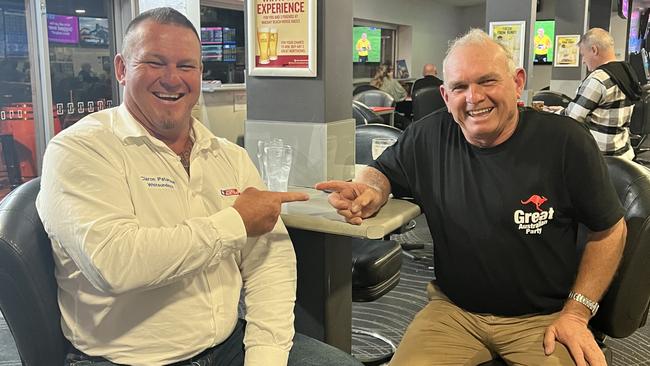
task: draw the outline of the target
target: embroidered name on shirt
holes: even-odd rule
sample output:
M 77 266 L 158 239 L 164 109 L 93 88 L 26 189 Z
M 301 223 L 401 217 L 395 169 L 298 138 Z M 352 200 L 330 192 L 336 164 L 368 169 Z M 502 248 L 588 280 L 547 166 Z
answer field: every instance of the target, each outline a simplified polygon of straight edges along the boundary
M 553 207 L 551 207 L 546 210 L 542 209 L 542 205 L 547 201 L 546 197 L 534 194 L 526 200 L 522 200 L 519 202 L 523 205 L 532 205 L 537 212 L 526 212 L 523 210 L 516 210 L 514 213 L 514 223 L 518 225 L 518 230 L 525 230 L 525 234 L 530 235 L 538 235 L 542 234 L 542 229 L 549 221 L 553 219 L 555 213 Z
M 140 176 L 141 181 L 145 182 L 149 188 L 160 188 L 175 189 L 175 181 L 170 178 L 166 177 L 158 176 L 155 177 L 151 176 Z
M 222 196 L 231 196 L 240 195 L 240 193 L 237 188 L 224 188 L 226 189 L 221 189 L 220 192 Z

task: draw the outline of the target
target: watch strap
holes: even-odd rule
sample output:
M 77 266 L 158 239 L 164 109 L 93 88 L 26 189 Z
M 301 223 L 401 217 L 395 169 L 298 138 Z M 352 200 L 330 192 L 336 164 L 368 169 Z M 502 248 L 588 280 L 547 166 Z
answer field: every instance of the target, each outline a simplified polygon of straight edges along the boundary
M 599 307 L 599 304 L 582 294 L 571 291 L 569 294 L 568 298 L 580 303 L 589 309 L 592 317 L 595 315 Z

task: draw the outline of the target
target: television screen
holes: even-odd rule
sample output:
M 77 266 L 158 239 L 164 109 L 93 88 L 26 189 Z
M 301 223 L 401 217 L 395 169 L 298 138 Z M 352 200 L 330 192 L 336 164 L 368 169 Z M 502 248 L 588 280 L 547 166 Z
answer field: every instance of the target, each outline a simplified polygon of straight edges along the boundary
M 201 27 L 200 31 L 201 41 L 202 44 L 223 44 L 223 27 Z
M 380 62 L 381 58 L 381 28 L 372 27 L 353 26 L 353 62 Z
M 224 44 L 236 44 L 236 29 L 234 28 L 224 27 L 223 30 L 223 40 Z
M 47 18 L 48 38 L 49 42 L 67 44 L 77 44 L 79 41 L 79 37 L 78 22 L 76 16 L 66 16 L 51 14 L 47 14 Z
M 641 45 L 642 41 L 640 37 L 639 38 L 640 29 L 641 11 L 637 9 L 633 9 L 630 18 L 629 27 L 628 50 L 628 54 L 639 53 L 641 49 Z
M 232 44 L 224 44 L 223 47 L 223 61 L 226 62 L 235 62 L 237 59 L 237 50 L 236 45 Z
M 5 43 L 5 57 L 28 57 L 28 41 L 25 17 L 25 13 L 22 11 L 4 10 Z
M 208 61 L 223 61 L 223 45 L 209 44 L 201 46 L 202 50 L 202 59 Z
M 109 35 L 108 18 L 79 17 L 79 35 L 80 45 L 85 46 L 98 46 L 107 47 L 109 43 Z
M 621 18 L 626 19 L 628 18 L 629 10 L 629 0 L 618 0 L 618 14 Z
M 554 50 L 555 28 L 555 20 L 539 20 L 535 22 L 534 29 L 535 33 L 534 40 L 534 55 L 533 64 L 552 64 L 553 60 Z

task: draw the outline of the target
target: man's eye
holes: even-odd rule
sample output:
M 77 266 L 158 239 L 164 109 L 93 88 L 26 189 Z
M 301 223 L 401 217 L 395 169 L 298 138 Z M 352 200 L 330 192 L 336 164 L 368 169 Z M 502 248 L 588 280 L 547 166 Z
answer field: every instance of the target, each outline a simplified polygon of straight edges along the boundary
M 179 68 L 183 70 L 188 71 L 195 69 L 196 67 L 192 65 L 180 65 Z
M 145 62 L 149 65 L 155 67 L 160 67 L 164 65 L 160 62 L 156 61 L 147 61 L 149 62 Z

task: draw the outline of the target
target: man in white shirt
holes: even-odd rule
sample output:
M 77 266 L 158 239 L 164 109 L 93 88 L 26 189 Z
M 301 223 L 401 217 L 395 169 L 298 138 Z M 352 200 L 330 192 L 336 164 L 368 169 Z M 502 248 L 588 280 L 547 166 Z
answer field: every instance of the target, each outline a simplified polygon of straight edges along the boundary
M 309 199 L 301 193 L 267 192 L 247 153 L 236 145 L 215 136 L 190 114 L 199 96 L 202 71 L 199 36 L 187 18 L 171 8 L 157 8 L 141 14 L 127 27 L 122 53 L 115 57 L 116 78 L 124 88 L 124 104 L 92 114 L 52 139 L 45 154 L 40 194 L 36 202 L 39 214 L 52 241 L 63 332 L 72 345 L 64 364 L 119 365 L 359 365 L 352 357 L 322 343 L 294 333 L 293 320 L 296 284 L 295 254 L 286 229 L 279 218 L 281 202 Z M 247 310 L 245 320 L 238 319 L 238 300 L 242 292 Z

